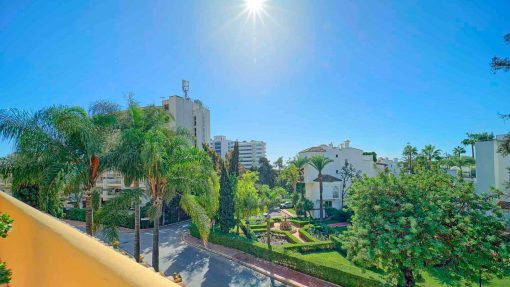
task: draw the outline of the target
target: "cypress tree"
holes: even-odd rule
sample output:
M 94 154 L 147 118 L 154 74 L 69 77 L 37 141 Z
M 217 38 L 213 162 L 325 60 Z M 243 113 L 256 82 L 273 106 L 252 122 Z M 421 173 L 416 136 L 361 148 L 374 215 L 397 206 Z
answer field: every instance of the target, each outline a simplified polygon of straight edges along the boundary
M 230 176 L 234 176 L 236 179 L 238 175 L 239 177 L 239 146 L 237 140 L 234 145 L 234 148 L 230 155 L 229 160 L 229 167 L 228 165 L 229 170 L 228 171 Z
M 219 208 L 218 215 L 220 230 L 225 233 L 228 233 L 230 229 L 235 226 L 234 211 L 235 213 L 234 204 L 234 190 L 233 179 L 228 174 L 225 164 L 221 164 L 220 187 Z

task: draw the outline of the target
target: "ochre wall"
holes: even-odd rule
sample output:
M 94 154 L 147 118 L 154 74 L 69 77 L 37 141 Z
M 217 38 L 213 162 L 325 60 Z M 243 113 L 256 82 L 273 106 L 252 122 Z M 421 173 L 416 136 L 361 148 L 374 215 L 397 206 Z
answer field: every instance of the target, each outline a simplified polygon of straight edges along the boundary
M 53 287 L 64 286 L 86 286 L 93 287 L 110 286 L 145 286 L 149 287 L 170 286 L 178 286 L 162 276 L 108 247 L 68 225 L 21 202 L 0 191 L 0 212 L 9 214 L 14 220 L 13 227 L 7 238 L 0 238 L 0 260 L 5 261 L 14 274 L 10 286 L 14 287 L 49 286 Z

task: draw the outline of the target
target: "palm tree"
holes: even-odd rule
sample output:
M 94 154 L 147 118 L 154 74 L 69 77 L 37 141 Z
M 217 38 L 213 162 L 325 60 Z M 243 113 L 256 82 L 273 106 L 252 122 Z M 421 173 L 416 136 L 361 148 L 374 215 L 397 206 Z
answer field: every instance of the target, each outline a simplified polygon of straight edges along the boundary
M 5 138 L 14 140 L 16 145 L 15 152 L 25 163 L 22 181 L 30 182 L 32 176 L 39 184 L 43 194 L 50 194 L 56 198 L 61 191 L 74 190 L 78 187 L 83 190 L 86 202 L 86 232 L 92 236 L 92 192 L 98 176 L 104 168 L 100 160 L 105 151 L 106 144 L 115 126 L 115 118 L 112 113 L 117 110 L 118 106 L 105 102 L 98 102 L 91 107 L 88 114 L 80 107 L 55 106 L 42 109 L 33 114 L 18 109 L 0 110 L 0 134 Z
M 425 145 L 421 152 L 422 154 L 427 160 L 430 169 L 432 166 L 432 160 L 435 159 L 440 158 L 440 156 L 441 150 L 435 148 L 435 146 L 428 144 L 429 145 Z
M 466 151 L 462 146 L 458 146 L 454 148 L 453 152 L 454 156 L 459 157 L 463 154 L 467 152 Z
M 410 143 L 406 143 L 408 144 L 405 146 L 402 154 L 407 162 L 407 165 L 409 173 L 411 173 L 413 169 L 412 164 L 413 160 L 415 159 L 418 154 L 418 152 L 417 148 L 410 145 Z
M 476 142 L 481 141 L 486 141 L 493 140 L 494 138 L 494 134 L 492 133 L 483 132 L 481 133 L 466 133 L 467 137 L 466 139 L 462 140 L 463 141 L 461 143 L 465 146 L 470 145 L 471 147 L 471 151 L 472 157 L 474 160 L 475 156 L 474 151 L 475 144 Z
M 303 175 L 304 177 L 304 169 L 309 160 L 307 157 L 297 156 L 290 162 L 290 163 L 294 165 L 298 169 L 299 175 L 298 183 L 299 182 L 303 182 L 304 180 Z M 305 197 L 305 191 L 303 187 L 301 190 L 301 199 L 304 199 Z
M 314 169 L 318 171 L 318 175 L 320 194 L 320 220 L 322 221 L 324 216 L 323 211 L 323 179 L 322 170 L 330 163 L 334 161 L 322 155 L 316 155 L 312 157 L 311 157 L 309 161 L 309 163 Z
M 141 155 L 142 148 L 144 143 L 144 136 L 146 132 L 152 128 L 163 126 L 168 120 L 168 115 L 162 110 L 153 106 L 151 106 L 141 109 L 131 96 L 128 101 L 128 107 L 127 112 L 119 115 L 119 120 L 122 128 L 118 143 L 109 153 L 105 159 L 105 164 L 108 168 L 119 171 L 123 175 L 126 187 L 132 185 L 135 190 L 139 189 L 139 183 L 146 179 L 143 161 Z M 134 256 L 136 261 L 140 263 L 140 198 L 136 199 L 132 199 L 135 220 L 134 221 L 135 234 L 134 247 Z M 139 193 L 131 193 L 135 195 Z
M 212 163 L 207 153 L 192 146 L 189 137 L 186 132 L 179 130 L 175 132 L 165 128 L 153 127 L 145 134 L 141 154 L 144 167 L 144 173 L 149 183 L 154 212 L 153 217 L 154 222 L 153 237 L 152 267 L 159 272 L 159 223 L 162 211 L 162 206 L 164 201 L 168 202 L 176 195 L 180 197 L 180 205 L 187 214 L 192 218 L 192 222 L 196 225 L 205 244 L 207 240 L 211 225 L 211 220 L 218 209 L 219 188 L 218 179 Z

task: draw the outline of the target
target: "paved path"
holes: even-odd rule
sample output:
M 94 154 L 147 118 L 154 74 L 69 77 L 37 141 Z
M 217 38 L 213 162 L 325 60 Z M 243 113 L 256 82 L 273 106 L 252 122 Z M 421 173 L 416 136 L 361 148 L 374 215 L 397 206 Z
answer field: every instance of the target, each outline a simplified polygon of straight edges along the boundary
M 188 223 L 179 223 L 173 225 L 162 227 L 160 231 L 160 269 L 164 274 L 168 276 L 175 272 L 180 273 L 187 287 L 225 287 L 229 286 L 254 287 L 258 286 L 265 287 L 271 286 L 278 287 L 286 285 L 272 278 L 224 257 L 187 244 L 181 240 L 182 234 L 187 231 Z M 143 254 L 145 263 L 151 264 L 152 244 L 152 230 L 147 229 L 141 231 L 141 253 Z M 130 230 L 122 229 L 120 233 L 121 248 L 132 254 L 134 243 L 134 233 Z M 83 231 L 84 227 L 83 224 L 73 224 L 73 222 L 68 222 Z
M 279 280 L 286 281 L 289 285 L 299 287 L 339 287 L 339 285 L 334 284 L 288 268 L 258 258 L 235 249 L 229 248 L 209 242 L 205 248 L 200 240 L 192 236 L 187 232 L 183 234 L 183 240 L 191 245 L 218 254 L 258 271 L 259 272 L 275 278 Z

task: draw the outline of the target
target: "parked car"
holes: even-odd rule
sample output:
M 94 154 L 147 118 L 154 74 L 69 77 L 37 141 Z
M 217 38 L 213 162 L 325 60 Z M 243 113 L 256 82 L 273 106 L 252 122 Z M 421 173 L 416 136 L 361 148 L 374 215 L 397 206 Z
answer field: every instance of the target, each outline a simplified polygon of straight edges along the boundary
M 295 206 L 290 202 L 286 202 L 281 204 L 280 205 L 280 209 L 283 209 L 292 208 Z

